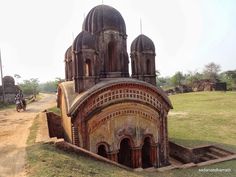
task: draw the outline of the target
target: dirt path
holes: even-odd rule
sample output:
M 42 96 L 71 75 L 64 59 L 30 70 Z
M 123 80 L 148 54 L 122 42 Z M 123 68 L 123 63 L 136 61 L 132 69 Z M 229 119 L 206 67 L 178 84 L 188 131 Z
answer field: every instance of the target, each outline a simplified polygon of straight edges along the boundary
M 0 177 L 4 177 L 13 176 L 17 177 L 24 176 L 25 154 L 26 141 L 28 137 L 29 133 L 29 127 L 31 126 L 34 119 L 38 113 L 48 108 L 52 107 L 56 105 L 56 96 L 54 95 L 44 94 L 44 97 L 39 101 L 30 104 L 25 112 L 21 112 L 19 113 L 14 110 L 16 109 L 7 109 L 0 111 Z

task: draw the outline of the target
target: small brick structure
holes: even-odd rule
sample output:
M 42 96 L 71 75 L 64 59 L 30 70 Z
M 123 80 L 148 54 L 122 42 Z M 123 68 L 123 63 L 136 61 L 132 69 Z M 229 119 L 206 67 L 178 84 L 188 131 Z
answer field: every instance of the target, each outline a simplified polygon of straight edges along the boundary
M 15 81 L 13 77 L 9 76 L 4 76 L 3 80 L 5 93 L 5 102 L 8 103 L 15 103 L 15 97 L 19 90 L 20 90 L 19 86 L 15 85 Z M 0 86 L 0 102 L 4 101 L 3 100 L 3 88 L 4 87 Z
M 217 82 L 219 81 L 214 82 L 208 79 L 204 79 L 204 80 L 195 81 L 193 84 L 192 89 L 194 91 L 227 91 L 227 86 L 225 82 Z
M 189 163 L 193 161 L 193 155 L 192 150 L 183 146 L 177 144 L 170 141 L 169 140 L 170 156 L 172 157 L 178 161 L 179 161 L 184 164 L 187 163 Z

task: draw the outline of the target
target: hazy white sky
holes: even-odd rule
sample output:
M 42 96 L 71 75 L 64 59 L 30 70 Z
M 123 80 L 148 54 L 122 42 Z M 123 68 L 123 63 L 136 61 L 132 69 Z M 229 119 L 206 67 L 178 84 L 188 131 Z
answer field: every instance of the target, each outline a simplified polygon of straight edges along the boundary
M 122 15 L 126 23 L 128 48 L 128 53 L 130 53 L 130 44 L 140 33 L 140 17 L 142 20 L 142 32 L 153 40 L 156 48 L 156 68 L 160 71 L 162 76 L 168 76 L 172 75 L 177 71 L 187 72 L 196 70 L 200 71 L 204 66 L 210 62 L 214 62 L 221 65 L 223 71 L 225 70 L 236 69 L 236 0 L 128 0 L 103 0 L 104 4 L 112 6 L 118 10 Z M 22 79 L 38 78 L 42 82 L 49 80 L 53 80 L 57 77 L 64 78 L 64 55 L 66 50 L 71 44 L 76 35 L 81 32 L 84 16 L 95 6 L 102 4 L 102 0 L 0 0 L 0 46 L 2 57 L 4 75 L 12 75 L 17 74 L 21 75 Z

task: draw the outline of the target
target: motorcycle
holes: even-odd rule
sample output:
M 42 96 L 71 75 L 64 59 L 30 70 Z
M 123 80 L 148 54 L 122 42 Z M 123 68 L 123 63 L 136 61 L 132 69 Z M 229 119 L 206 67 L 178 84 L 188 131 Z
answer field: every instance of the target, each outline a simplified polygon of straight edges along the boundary
M 26 108 L 26 101 L 25 100 L 21 100 L 17 99 L 16 102 L 16 111 L 19 112 L 20 112 L 20 111 L 22 108 L 25 112 Z

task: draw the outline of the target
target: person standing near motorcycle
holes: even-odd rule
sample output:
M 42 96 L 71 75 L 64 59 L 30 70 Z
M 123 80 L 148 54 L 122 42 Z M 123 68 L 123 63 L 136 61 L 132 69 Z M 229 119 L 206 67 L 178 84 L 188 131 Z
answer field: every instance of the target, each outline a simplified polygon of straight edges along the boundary
M 21 107 L 26 106 L 26 100 L 25 102 L 24 97 L 22 91 L 23 90 L 19 90 L 15 97 L 15 101 L 17 104 L 17 100 L 18 102 L 19 100 L 22 105 L 23 106 Z
M 18 100 L 20 100 L 20 102 L 23 98 L 23 94 L 21 90 L 19 90 L 15 97 L 15 101 Z

